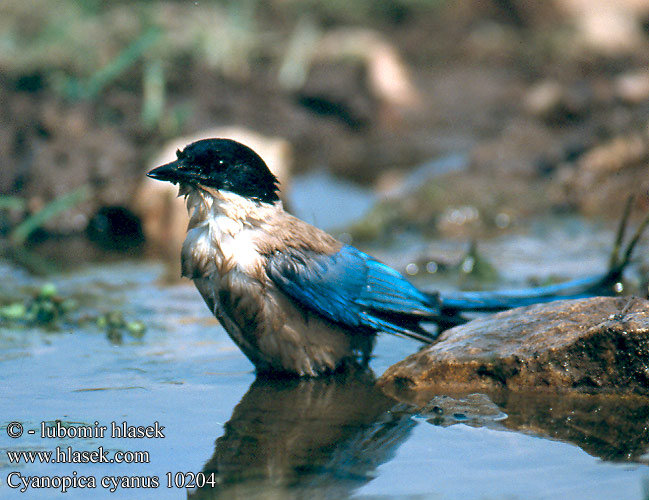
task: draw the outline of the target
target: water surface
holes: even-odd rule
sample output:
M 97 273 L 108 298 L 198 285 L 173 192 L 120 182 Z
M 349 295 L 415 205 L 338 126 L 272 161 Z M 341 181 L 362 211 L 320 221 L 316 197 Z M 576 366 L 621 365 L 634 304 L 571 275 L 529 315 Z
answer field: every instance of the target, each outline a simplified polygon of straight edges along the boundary
M 251 365 L 213 318 L 190 282 L 165 286 L 163 265 L 138 262 L 74 265 L 72 271 L 47 278 L 57 284 L 60 296 L 76 298 L 80 309 L 56 331 L 0 323 L 0 498 L 133 498 L 141 499 L 210 498 L 501 499 L 643 500 L 649 497 L 648 410 L 642 403 L 534 398 L 485 395 L 440 395 L 422 407 L 398 402 L 384 395 L 374 383 L 375 376 L 420 347 L 419 343 L 386 335 L 379 336 L 369 372 L 314 380 L 257 380 Z M 523 286 L 531 279 L 580 277 L 604 271 L 613 234 L 593 223 L 566 218 L 537 221 L 527 231 L 481 241 L 480 252 L 499 272 L 498 286 Z M 315 174 L 297 180 L 293 206 L 299 215 L 333 230 L 362 215 L 375 199 L 365 190 Z M 53 451 L 58 447 L 80 451 L 147 451 L 149 463 L 118 464 L 10 463 L 7 451 Z M 464 241 L 427 242 L 415 236 L 386 247 L 364 248 L 402 271 L 432 255 L 458 260 L 468 247 Z M 164 426 L 164 438 L 140 439 L 111 438 L 73 439 L 41 439 L 40 424 L 52 425 L 57 419 L 67 425 L 116 425 Z M 95 489 L 29 489 L 23 494 L 7 485 L 7 476 L 74 476 L 95 477 Z M 0 302 L 27 300 L 44 282 L 0 260 Z M 96 316 L 118 310 L 128 319 L 142 320 L 148 328 L 141 338 L 124 333 L 113 338 L 95 324 Z M 462 284 L 454 274 L 420 272 L 411 278 L 420 286 L 429 289 L 455 289 Z M 21 422 L 26 433 L 14 440 L 7 435 L 9 422 Z M 184 489 L 199 472 L 215 486 Z M 100 483 L 103 478 L 127 478 L 113 494 Z M 159 487 L 126 488 L 139 480 L 150 486 L 155 476 Z M 345 207 L 332 216 L 330 206 Z
M 385 397 L 376 387 L 370 374 L 356 374 L 324 380 L 290 381 L 256 380 L 251 366 L 209 314 L 192 285 L 162 286 L 157 280 L 163 268 L 138 262 L 89 267 L 53 278 L 63 296 L 80 296 L 84 313 L 120 309 L 127 317 L 142 319 L 149 327 L 141 340 L 125 335 L 121 344 L 114 344 L 92 322 L 80 327 L 64 326 L 57 332 L 3 326 L 0 330 L 0 377 L 3 403 L 0 411 L 2 426 L 17 420 L 26 429 L 39 430 L 41 421 L 108 425 L 113 422 L 144 426 L 158 422 L 165 427 L 163 439 L 41 439 L 38 433 L 10 440 L 4 427 L 0 434 L 2 498 L 58 498 L 57 490 L 32 490 L 20 495 L 6 485 L 6 477 L 15 470 L 26 476 L 86 475 L 98 478 L 96 490 L 70 489 L 64 498 L 186 498 L 186 490 L 166 487 L 166 472 L 214 472 L 219 487 L 190 491 L 192 498 L 510 498 L 643 499 L 649 468 L 641 461 L 609 462 L 587 453 L 575 443 L 540 438 L 533 432 L 519 432 L 459 419 L 454 425 L 440 424 L 413 408 Z M 53 450 L 58 446 L 82 450 L 144 450 L 150 453 L 150 464 L 9 464 L 7 450 Z M 388 366 L 419 347 L 417 343 L 385 335 L 380 338 L 371 367 L 377 376 Z M 155 489 L 123 489 L 112 495 L 98 483 L 105 476 L 158 476 L 161 486 Z M 40 282 L 4 264 L 2 293 L 27 294 Z

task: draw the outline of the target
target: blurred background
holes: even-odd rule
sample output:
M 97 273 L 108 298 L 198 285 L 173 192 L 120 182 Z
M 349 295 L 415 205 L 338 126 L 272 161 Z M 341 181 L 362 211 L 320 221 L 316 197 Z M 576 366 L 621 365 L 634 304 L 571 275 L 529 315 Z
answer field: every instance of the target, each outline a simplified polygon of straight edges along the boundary
M 4 249 L 39 249 L 61 262 L 98 258 L 102 252 L 145 248 L 174 257 L 185 228 L 185 213 L 167 187 L 148 184 L 144 173 L 192 140 L 218 135 L 239 139 L 257 149 L 281 178 L 286 204 L 301 216 L 360 244 L 415 233 L 431 238 L 484 238 L 525 227 L 538 214 L 581 214 L 592 220 L 617 219 L 629 194 L 636 193 L 636 208 L 649 209 L 647 167 L 649 156 L 649 0 L 556 0 L 541 2 L 510 0 L 393 0 L 389 1 L 287 0 L 188 1 L 4 0 L 0 5 L 0 230 Z

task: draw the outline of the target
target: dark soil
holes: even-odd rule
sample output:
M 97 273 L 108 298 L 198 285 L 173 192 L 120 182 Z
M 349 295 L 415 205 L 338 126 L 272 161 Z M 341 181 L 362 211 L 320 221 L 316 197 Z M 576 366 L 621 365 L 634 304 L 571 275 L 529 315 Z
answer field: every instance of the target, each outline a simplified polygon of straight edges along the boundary
M 133 195 L 151 158 L 168 138 L 220 125 L 238 124 L 265 134 L 286 138 L 293 146 L 296 172 L 326 165 L 334 173 L 356 181 L 389 187 L 410 169 L 433 158 L 459 152 L 469 154 L 468 170 L 433 181 L 442 193 L 425 186 L 407 202 L 391 208 L 396 215 L 388 223 L 427 227 L 440 206 L 470 203 L 485 213 L 482 229 L 489 228 L 492 213 L 505 211 L 515 219 L 548 210 L 579 211 L 587 214 L 615 216 L 629 192 L 640 192 L 639 207 L 648 207 L 646 170 L 648 155 L 646 127 L 649 117 L 649 100 L 620 91 L 620 78 L 648 67 L 647 37 L 633 50 L 603 53 L 582 47 L 566 33 L 570 24 L 558 7 L 548 4 L 530 7 L 527 2 L 477 1 L 425 3 L 393 2 L 342 13 L 316 2 L 309 3 L 314 21 L 324 34 L 346 27 L 370 29 L 400 53 L 419 97 L 413 106 L 403 106 L 383 98 L 373 89 L 365 63 L 344 57 L 317 59 L 310 67 L 305 83 L 291 91 L 277 81 L 282 52 L 303 12 L 295 4 L 287 11 L 272 3 L 255 13 L 261 31 L 271 32 L 273 42 L 254 53 L 246 73 L 228 75 L 193 58 L 172 54 L 164 61 L 165 89 L 165 119 L 155 127 L 143 124 L 143 64 L 132 64 L 92 98 L 67 98 L 54 84 L 53 74 L 80 71 L 51 63 L 27 68 L 19 64 L 0 66 L 0 159 L 0 194 L 17 194 L 28 199 L 29 212 L 82 184 L 90 184 L 94 197 L 47 226 L 48 231 L 68 233 L 83 230 L 97 210 L 110 205 L 131 208 Z M 604 158 L 596 169 L 587 154 L 617 138 L 623 151 L 636 146 L 637 152 Z M 178 4 L 178 16 L 188 15 L 192 4 Z M 180 110 L 188 111 L 174 126 L 168 125 Z M 143 3 L 156 12 L 165 10 L 153 1 Z M 628 146 L 637 137 L 640 145 Z

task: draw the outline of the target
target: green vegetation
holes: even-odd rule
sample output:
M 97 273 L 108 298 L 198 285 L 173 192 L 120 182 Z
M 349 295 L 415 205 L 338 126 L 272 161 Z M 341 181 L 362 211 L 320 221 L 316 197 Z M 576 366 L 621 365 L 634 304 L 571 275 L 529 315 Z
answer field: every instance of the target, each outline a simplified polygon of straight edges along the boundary
M 95 316 L 84 314 L 72 315 L 79 310 L 79 304 L 75 299 L 61 296 L 53 283 L 45 283 L 29 298 L 24 301 L 14 301 L 0 307 L 0 325 L 9 325 L 14 328 L 19 327 L 39 327 L 51 330 L 59 330 L 65 326 L 79 326 L 83 324 L 93 323 L 104 333 L 111 342 L 118 343 L 122 342 L 124 333 L 136 339 L 142 338 L 146 330 L 144 323 L 139 320 L 126 320 L 122 311 L 114 310 Z
M 29 216 L 12 230 L 9 236 L 10 242 L 15 246 L 22 246 L 26 242 L 30 235 L 51 218 L 75 206 L 86 199 L 90 193 L 88 186 L 83 186 L 75 190 L 52 201 L 37 212 Z M 14 200 L 14 206 L 24 209 L 26 203 L 21 200 L 20 204 L 17 198 L 0 196 L 0 209 L 5 208 Z
M 486 284 L 490 284 L 497 283 L 500 278 L 499 273 L 493 265 L 478 252 L 478 247 L 476 242 L 472 241 L 469 251 L 464 257 L 458 266 L 460 282 L 460 287 L 464 289 L 480 289 L 484 288 Z
M 40 326 L 52 328 L 59 328 L 61 322 L 66 321 L 70 313 L 78 308 L 77 302 L 73 299 L 61 297 L 58 293 L 55 285 L 51 283 L 45 283 L 36 293 L 33 297 L 25 302 L 13 302 L 4 306 L 0 307 L 0 324 L 5 323 L 20 324 L 28 326 Z
M 121 311 L 112 311 L 101 315 L 96 319 L 96 323 L 99 328 L 105 331 L 108 339 L 112 342 L 118 344 L 122 342 L 124 333 L 128 334 L 134 338 L 142 338 L 146 329 L 144 323 L 138 320 L 126 321 Z
M 0 255 L 4 256 L 37 275 L 48 275 L 54 271 L 54 266 L 42 258 L 37 256 L 28 250 L 25 245 L 31 235 L 40 228 L 49 220 L 65 212 L 87 199 L 90 194 L 89 186 L 83 186 L 73 191 L 55 199 L 33 214 L 25 216 L 23 220 L 10 230 L 6 240 L 0 240 Z M 0 196 L 0 215 L 4 211 L 16 211 L 25 214 L 27 207 L 27 201 L 21 198 L 12 196 Z
M 26 203 L 24 199 L 19 197 L 11 196 L 0 196 L 0 210 L 9 210 L 24 211 L 26 208 Z
M 92 99 L 97 97 L 105 87 L 112 83 L 124 73 L 129 68 L 134 65 L 153 44 L 157 41 L 161 34 L 160 30 L 156 28 L 150 28 L 125 48 L 112 60 L 108 64 L 97 70 L 85 80 L 72 77 L 66 80 L 61 90 L 64 95 L 71 99 Z
M 125 3 L 76 0 L 61 0 L 54 5 L 46 0 L 4 0 L 0 4 L 0 69 L 7 74 L 20 75 L 38 74 L 44 77 L 45 84 L 67 99 L 97 99 L 106 88 L 117 83 L 125 85 L 141 85 L 144 98 L 142 121 L 146 128 L 157 126 L 168 129 L 170 123 L 163 123 L 163 111 L 167 104 L 165 100 L 166 72 L 180 64 L 185 65 L 188 60 L 214 70 L 227 78 L 242 81 L 250 76 L 252 66 L 259 60 L 274 61 L 278 67 L 278 79 L 286 78 L 286 66 L 292 65 L 282 54 L 290 55 L 291 35 L 306 19 L 347 26 L 357 23 L 378 23 L 398 17 L 406 11 L 428 10 L 443 4 L 445 0 L 393 0 L 389 2 L 311 0 L 304 2 L 293 1 L 225 0 L 210 2 L 161 2 L 146 0 Z

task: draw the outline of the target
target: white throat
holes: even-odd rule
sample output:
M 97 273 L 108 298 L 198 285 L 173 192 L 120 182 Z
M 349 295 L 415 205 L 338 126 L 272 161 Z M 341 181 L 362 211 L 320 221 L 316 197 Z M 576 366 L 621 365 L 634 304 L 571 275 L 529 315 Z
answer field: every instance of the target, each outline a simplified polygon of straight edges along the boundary
M 235 270 L 249 274 L 258 272 L 263 262 L 256 242 L 271 230 L 267 223 L 277 212 L 282 210 L 281 201 L 274 204 L 256 202 L 236 194 L 230 192 L 190 187 L 185 194 L 190 218 L 189 229 L 182 249 L 183 274 L 189 277 L 206 277 L 216 272 L 221 273 Z

